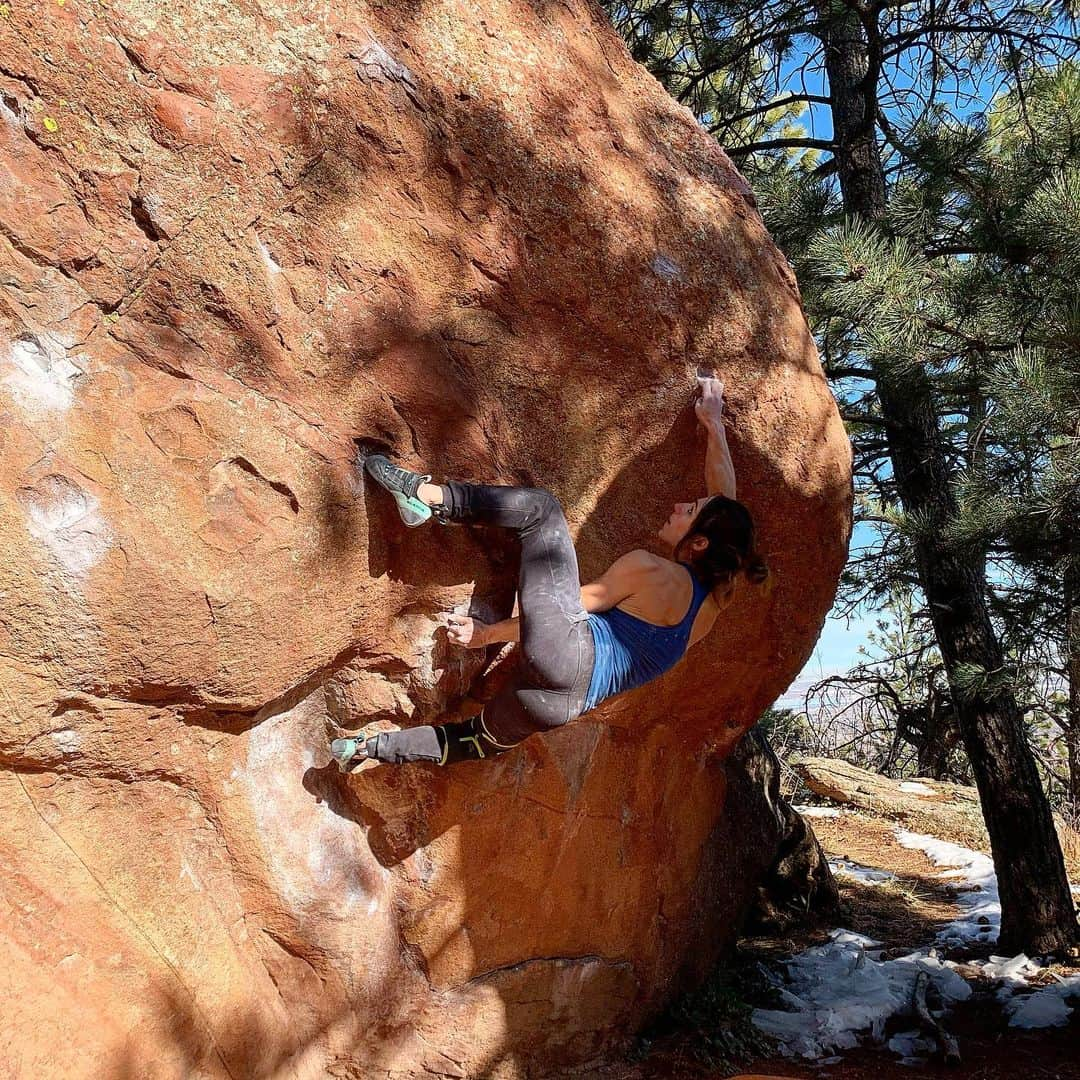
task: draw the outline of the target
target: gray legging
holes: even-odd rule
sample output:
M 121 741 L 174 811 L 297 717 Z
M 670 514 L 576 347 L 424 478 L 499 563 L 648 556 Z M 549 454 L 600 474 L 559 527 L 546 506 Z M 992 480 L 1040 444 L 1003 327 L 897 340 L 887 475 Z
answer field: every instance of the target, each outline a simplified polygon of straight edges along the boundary
M 514 676 L 495 698 L 484 706 L 482 716 L 461 724 L 419 727 L 381 734 L 368 741 L 369 755 L 390 762 L 431 761 L 446 763 L 500 753 L 515 746 L 531 734 L 560 726 L 580 715 L 590 681 L 594 659 L 592 635 L 580 597 L 580 580 L 576 555 L 561 506 L 550 492 L 533 488 L 475 485 L 450 481 L 443 485 L 444 503 L 440 514 L 445 520 L 515 529 L 522 545 L 518 589 L 520 621 L 520 656 Z

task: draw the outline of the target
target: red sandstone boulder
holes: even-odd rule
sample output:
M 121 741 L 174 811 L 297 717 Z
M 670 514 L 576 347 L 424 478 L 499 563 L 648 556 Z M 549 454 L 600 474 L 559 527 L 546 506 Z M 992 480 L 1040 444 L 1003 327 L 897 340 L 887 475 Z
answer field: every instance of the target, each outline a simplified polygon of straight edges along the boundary
M 632 60 L 587 0 L 457 3 L 210 5 L 190 1 L 11 2 L 0 9 L 0 469 L 0 986 L 7 1072 L 20 1076 L 507 1076 L 582 1060 L 617 1041 L 726 943 L 716 852 L 702 853 L 724 818 L 723 757 L 803 665 L 829 607 L 850 529 L 850 452 L 801 312 L 795 283 L 729 160 Z M 742 594 L 707 641 L 667 677 L 489 765 L 375 770 L 347 781 L 328 767 L 327 739 L 375 719 L 401 725 L 428 719 L 476 694 L 483 656 L 450 648 L 437 617 L 452 605 L 505 614 L 513 601 L 513 550 L 504 538 L 457 529 L 402 530 L 387 499 L 366 492 L 351 468 L 356 438 L 377 439 L 439 475 L 547 485 L 564 501 L 588 578 L 625 549 L 647 544 L 674 499 L 700 494 L 703 448 L 689 403 L 698 365 L 715 366 L 726 380 L 738 478 L 777 578 L 770 596 Z

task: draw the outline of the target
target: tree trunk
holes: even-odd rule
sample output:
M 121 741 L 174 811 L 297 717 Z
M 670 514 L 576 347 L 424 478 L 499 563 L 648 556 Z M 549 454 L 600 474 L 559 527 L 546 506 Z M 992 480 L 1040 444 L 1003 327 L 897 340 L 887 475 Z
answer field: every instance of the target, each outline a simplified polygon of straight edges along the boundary
M 979 553 L 949 547 L 943 540 L 943 529 L 955 514 L 955 501 L 929 378 L 921 368 L 899 378 L 891 371 L 875 364 L 875 377 L 897 489 L 907 512 L 924 514 L 932 526 L 915 542 L 917 566 L 951 687 L 959 726 L 980 797 L 998 879 L 1002 912 L 1000 948 L 1008 953 L 1042 954 L 1067 949 L 1078 940 L 1077 924 L 1059 840 L 1012 691 L 986 690 L 967 694 L 956 684 L 959 664 L 976 664 L 988 673 L 1000 673 L 1004 660 L 987 611 Z M 853 10 L 840 11 L 824 0 L 818 12 L 826 25 L 820 34 L 830 86 L 837 165 L 845 211 L 880 224 L 886 209 L 886 184 L 876 134 L 876 63 L 862 22 Z
M 950 698 L 943 699 L 936 686 L 932 685 L 928 688 L 927 717 L 923 735 L 917 746 L 918 756 L 918 775 L 941 781 L 954 779 L 950 765 L 951 754 L 959 738 L 956 723 L 956 715 Z
M 1068 713 L 1065 723 L 1065 736 L 1068 753 L 1070 796 L 1073 813 L 1080 814 L 1080 532 L 1074 529 L 1070 533 L 1065 562 L 1064 591 L 1066 626 L 1066 651 L 1065 664 L 1068 675 Z

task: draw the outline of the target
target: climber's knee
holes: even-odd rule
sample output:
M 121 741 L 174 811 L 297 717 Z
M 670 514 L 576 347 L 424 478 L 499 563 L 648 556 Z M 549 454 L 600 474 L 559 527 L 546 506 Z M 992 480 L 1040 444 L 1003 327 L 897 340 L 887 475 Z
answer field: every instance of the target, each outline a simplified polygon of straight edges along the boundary
M 570 692 L 564 689 L 539 686 L 519 686 L 514 693 L 524 720 L 533 732 L 545 732 L 564 725 L 575 715 L 571 710 Z
M 538 527 L 548 521 L 553 515 L 562 514 L 562 507 L 558 500 L 551 492 L 541 488 L 522 488 L 514 489 L 512 497 L 516 503 L 518 508 L 527 514 L 527 521 L 519 527 L 526 529 L 530 529 Z
M 561 511 L 561 505 L 558 499 L 548 490 L 541 488 L 532 488 L 530 491 L 537 507 L 537 511 L 542 517 L 546 517 L 553 513 Z

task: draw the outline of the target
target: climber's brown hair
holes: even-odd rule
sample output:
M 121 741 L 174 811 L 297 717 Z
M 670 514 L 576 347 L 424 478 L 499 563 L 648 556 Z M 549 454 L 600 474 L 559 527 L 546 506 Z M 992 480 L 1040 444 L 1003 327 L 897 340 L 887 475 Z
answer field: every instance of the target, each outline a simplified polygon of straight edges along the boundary
M 753 585 L 763 585 L 769 580 L 770 571 L 764 559 L 755 547 L 755 528 L 749 511 L 741 502 L 723 495 L 715 495 L 709 499 L 697 514 L 686 535 L 676 547 L 676 558 L 683 558 L 691 564 L 698 579 L 709 588 L 729 592 L 736 578 L 741 575 Z M 696 537 L 704 537 L 709 545 L 700 552 L 680 556 L 679 551 L 689 549 L 690 543 Z

